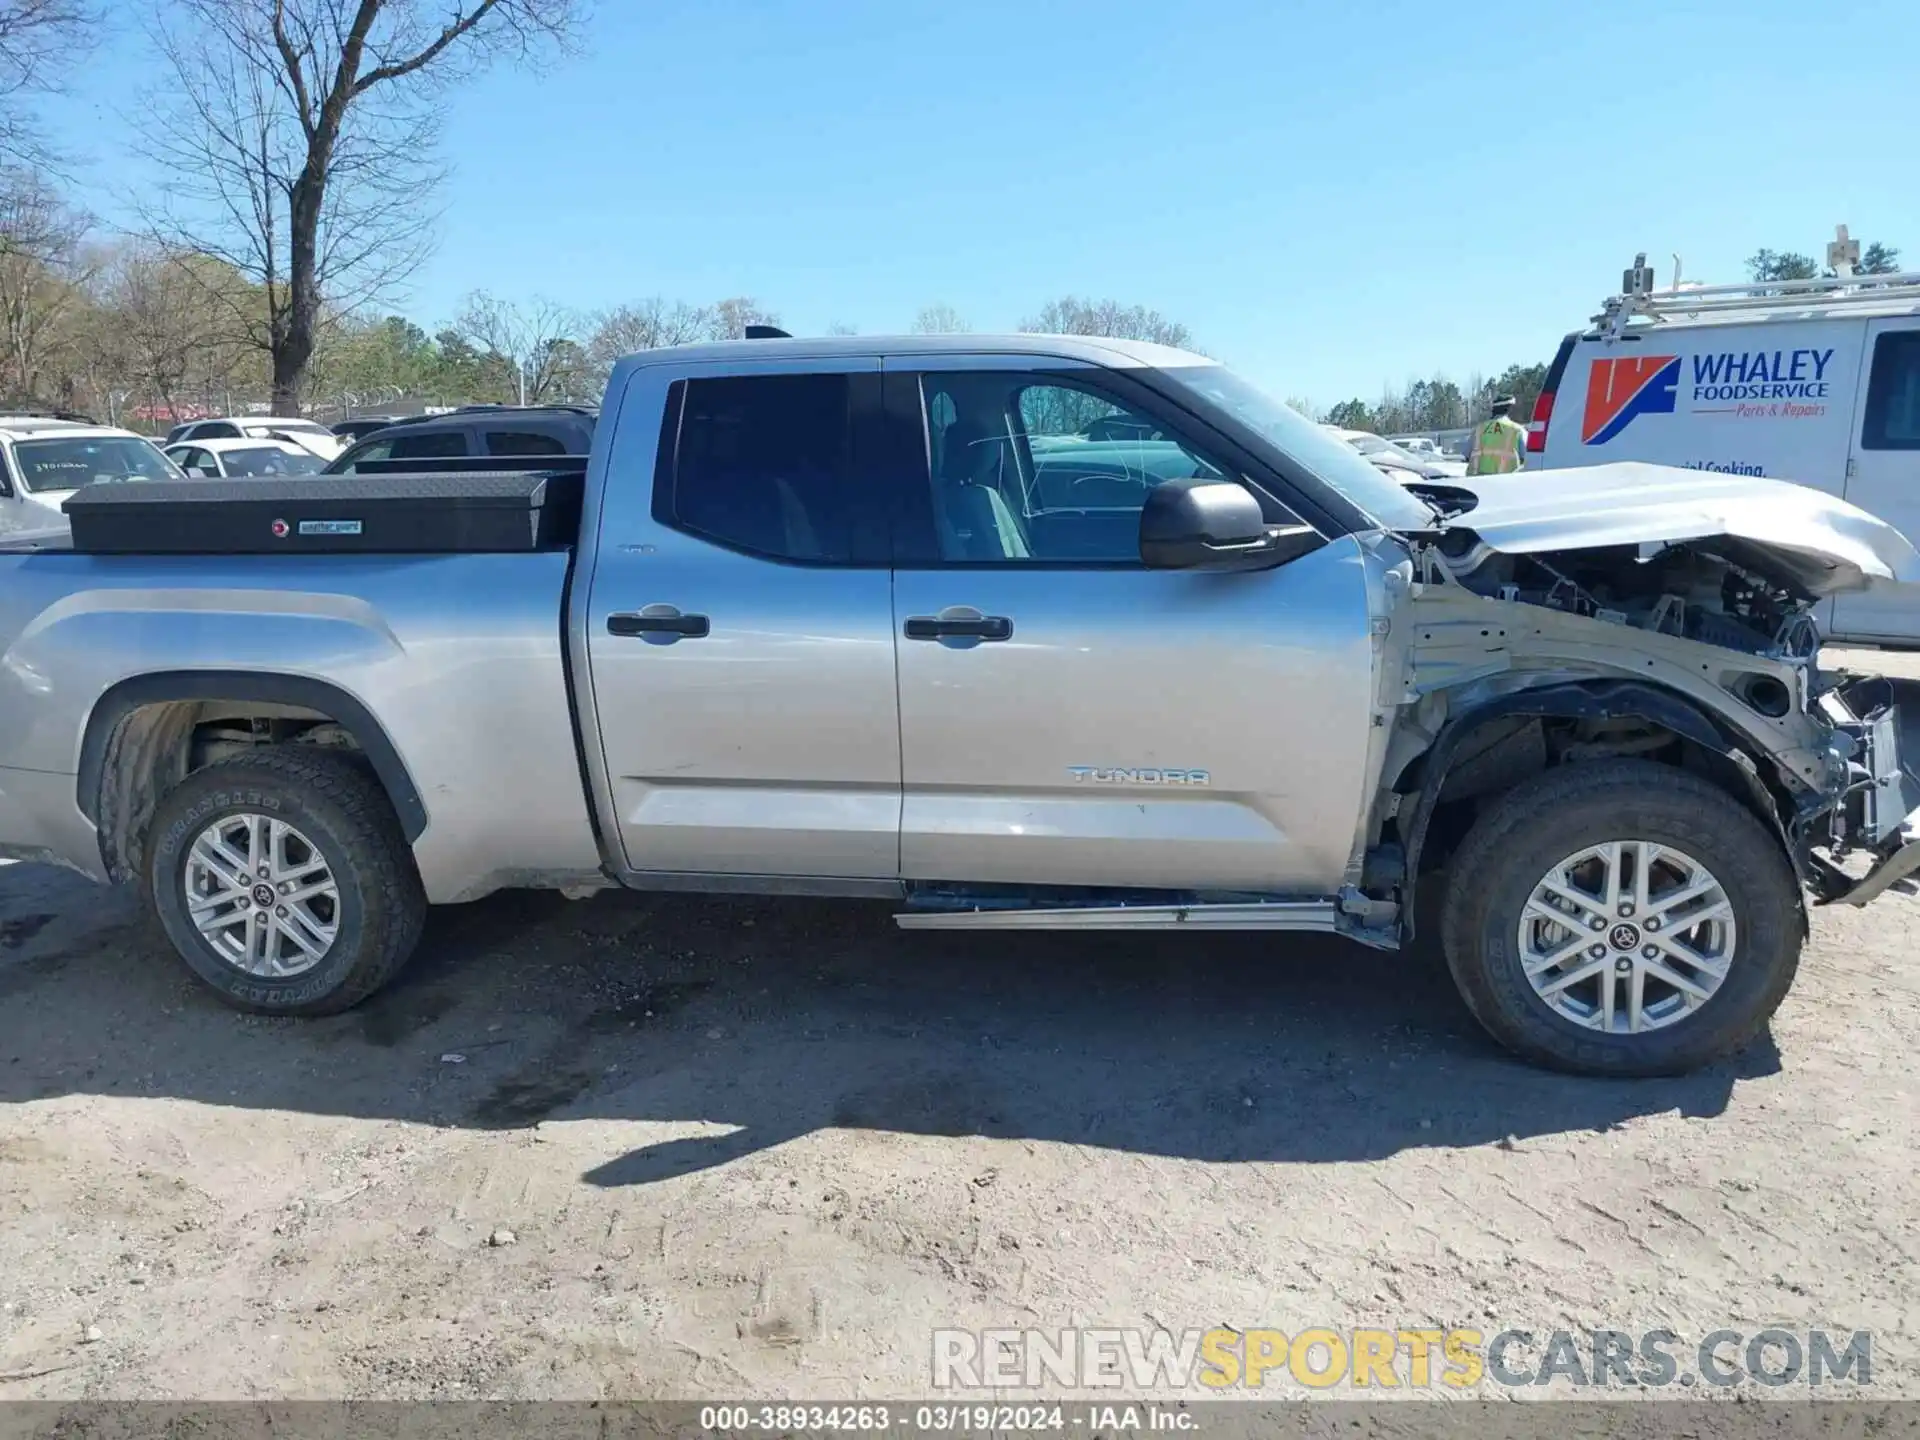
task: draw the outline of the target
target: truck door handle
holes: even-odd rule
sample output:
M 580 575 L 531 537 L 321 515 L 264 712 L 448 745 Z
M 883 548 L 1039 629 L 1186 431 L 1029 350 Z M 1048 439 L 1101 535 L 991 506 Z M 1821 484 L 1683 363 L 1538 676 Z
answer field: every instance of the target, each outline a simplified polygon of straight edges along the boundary
M 655 643 L 669 643 L 680 638 L 700 638 L 710 635 L 710 617 L 700 614 L 683 614 L 672 606 L 647 606 L 641 612 L 620 612 L 609 614 L 607 621 L 608 633 L 619 636 L 640 636 L 655 639 Z
M 1004 641 L 1011 638 L 1013 627 L 1011 618 L 999 616 L 954 617 L 950 616 L 915 616 L 907 619 L 904 628 L 906 638 L 916 640 L 940 640 L 954 638 L 968 638 L 986 641 Z

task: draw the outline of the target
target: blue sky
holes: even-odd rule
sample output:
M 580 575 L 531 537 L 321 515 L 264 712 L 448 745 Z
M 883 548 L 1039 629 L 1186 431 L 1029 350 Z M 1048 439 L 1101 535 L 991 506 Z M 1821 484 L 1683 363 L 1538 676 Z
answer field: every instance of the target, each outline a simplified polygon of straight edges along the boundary
M 1914 155 L 1910 45 L 1911 13 L 1893 4 L 1854 4 L 1837 30 L 1804 3 L 1732 0 L 1636 7 L 1568 0 L 1503 7 L 1431 3 L 1084 0 L 599 0 L 576 55 L 541 74 L 498 70 L 456 94 L 446 145 L 453 165 L 439 245 L 399 307 L 432 327 L 476 288 L 594 308 L 654 294 L 700 302 L 745 293 L 768 303 L 797 334 L 844 322 L 869 333 L 903 329 L 923 303 L 950 302 L 979 330 L 1011 328 L 1053 295 L 1070 292 L 1150 305 L 1189 324 L 1198 344 L 1281 394 L 1329 402 L 1443 370 L 1456 376 L 1546 358 L 1644 248 L 1664 278 L 1678 250 L 1691 278 L 1739 279 L 1741 259 L 1760 245 L 1819 253 L 1835 222 L 1920 255 L 1920 162 Z M 119 150 L 120 110 L 150 72 L 136 34 L 111 44 L 51 117 L 67 145 L 90 156 L 96 208 L 110 220 L 115 184 L 150 183 Z

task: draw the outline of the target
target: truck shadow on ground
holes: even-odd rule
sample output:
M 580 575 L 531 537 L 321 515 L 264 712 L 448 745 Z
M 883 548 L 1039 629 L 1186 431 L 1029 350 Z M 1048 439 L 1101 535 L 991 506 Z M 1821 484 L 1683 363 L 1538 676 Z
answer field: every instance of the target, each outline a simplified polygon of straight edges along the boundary
M 847 902 L 725 901 L 612 893 L 584 903 L 513 893 L 434 913 L 419 959 L 390 989 L 350 1014 L 309 1021 L 267 1020 L 228 1012 L 191 980 L 122 896 L 56 871 L 17 865 L 0 872 L 0 1103 L 85 1092 L 496 1130 L 583 1118 L 640 1122 L 635 1147 L 587 1171 L 589 1184 L 630 1187 L 724 1163 L 828 1127 L 1064 1143 L 1215 1162 L 1366 1160 L 1422 1146 L 1464 1146 L 1610 1127 L 1652 1113 L 1719 1114 L 1739 1078 L 1776 1071 L 1780 1058 L 1766 1036 L 1736 1060 L 1684 1079 L 1631 1083 L 1542 1074 L 1496 1051 L 1464 1011 L 1430 940 L 1399 956 L 1324 938 L 1253 934 L 1085 936 L 897 931 L 885 906 Z

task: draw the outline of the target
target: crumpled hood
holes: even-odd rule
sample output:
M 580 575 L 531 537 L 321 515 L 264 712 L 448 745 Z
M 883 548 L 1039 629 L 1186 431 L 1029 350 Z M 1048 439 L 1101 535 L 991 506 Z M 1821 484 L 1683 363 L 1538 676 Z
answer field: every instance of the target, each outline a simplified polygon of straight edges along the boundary
M 1443 525 L 1443 532 L 1470 531 L 1493 550 L 1515 554 L 1696 542 L 1813 598 L 1890 583 L 1920 583 L 1920 554 L 1896 529 L 1865 511 L 1821 491 L 1783 481 L 1632 462 L 1595 466 L 1459 479 L 1421 489 L 1469 494 L 1478 502 Z

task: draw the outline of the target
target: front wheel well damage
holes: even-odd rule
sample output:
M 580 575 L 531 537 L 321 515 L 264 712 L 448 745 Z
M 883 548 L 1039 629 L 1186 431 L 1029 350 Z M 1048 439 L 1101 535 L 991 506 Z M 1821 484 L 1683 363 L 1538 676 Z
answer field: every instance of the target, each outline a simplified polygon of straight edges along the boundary
M 76 799 L 98 832 L 103 866 L 115 882 L 137 877 L 143 863 L 153 816 L 162 798 L 195 771 L 253 747 L 285 745 L 315 746 L 352 754 L 368 766 L 386 793 L 409 841 L 424 829 L 425 813 L 404 766 L 384 732 L 356 702 L 331 690 L 262 684 L 275 677 L 236 677 L 225 687 L 210 678 L 194 683 L 143 677 L 141 682 L 114 687 L 92 711 L 83 740 Z
M 1687 700 L 1652 685 L 1617 681 L 1558 685 L 1509 695 L 1449 719 L 1429 745 L 1390 780 L 1394 800 L 1369 853 L 1368 884 L 1393 883 L 1399 892 L 1403 938 L 1411 939 L 1415 922 L 1415 892 L 1422 877 L 1444 869 L 1485 803 L 1533 776 L 1557 766 L 1628 757 L 1666 764 L 1704 778 L 1739 802 L 1764 823 L 1805 880 L 1803 858 L 1788 837 L 1796 803 L 1768 761 L 1759 760 Z

